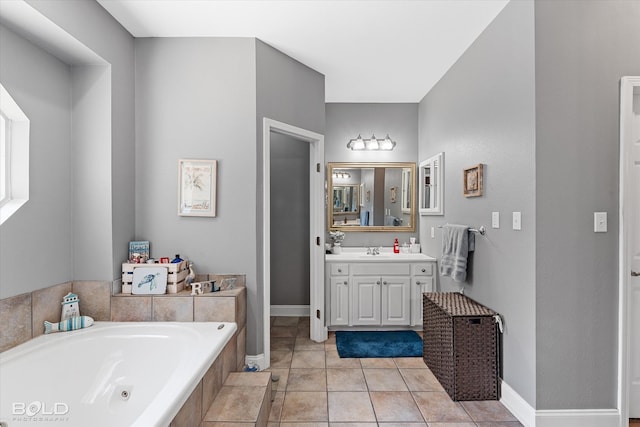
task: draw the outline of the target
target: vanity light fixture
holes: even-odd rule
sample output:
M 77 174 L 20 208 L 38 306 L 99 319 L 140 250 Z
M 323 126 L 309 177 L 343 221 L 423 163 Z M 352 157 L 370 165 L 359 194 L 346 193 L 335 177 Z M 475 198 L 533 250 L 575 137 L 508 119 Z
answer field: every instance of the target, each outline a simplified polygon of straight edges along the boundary
M 365 148 L 365 141 L 361 136 L 360 133 L 356 139 L 352 139 L 348 142 L 347 147 L 354 151 L 359 150 L 364 150 Z
M 352 139 L 348 142 L 347 147 L 355 151 L 390 151 L 394 149 L 396 142 L 392 140 L 388 134 L 384 139 L 377 139 L 374 134 L 370 139 L 363 139 L 359 133 L 358 138 Z
M 347 179 L 351 177 L 351 175 L 347 172 L 341 171 L 337 171 L 333 173 L 333 178 L 336 179 Z

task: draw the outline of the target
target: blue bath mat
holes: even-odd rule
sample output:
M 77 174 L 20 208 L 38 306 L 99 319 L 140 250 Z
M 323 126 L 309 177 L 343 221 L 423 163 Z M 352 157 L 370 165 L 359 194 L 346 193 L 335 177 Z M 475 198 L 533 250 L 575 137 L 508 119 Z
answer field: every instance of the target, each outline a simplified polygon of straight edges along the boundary
M 336 342 L 338 353 L 341 358 L 377 358 L 400 357 L 422 357 L 422 339 L 415 331 L 407 330 L 400 331 L 336 331 Z

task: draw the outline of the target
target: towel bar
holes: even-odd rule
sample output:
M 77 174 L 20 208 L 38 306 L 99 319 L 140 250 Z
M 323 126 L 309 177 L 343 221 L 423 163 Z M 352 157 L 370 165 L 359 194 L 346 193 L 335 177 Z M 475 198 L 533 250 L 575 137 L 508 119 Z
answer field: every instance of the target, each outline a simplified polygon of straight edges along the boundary
M 469 228 L 469 231 L 473 232 L 478 233 L 484 236 L 486 233 L 486 229 L 484 226 L 480 226 L 478 229 L 474 228 Z M 437 228 L 443 228 L 443 226 L 439 225 L 441 226 L 437 226 Z

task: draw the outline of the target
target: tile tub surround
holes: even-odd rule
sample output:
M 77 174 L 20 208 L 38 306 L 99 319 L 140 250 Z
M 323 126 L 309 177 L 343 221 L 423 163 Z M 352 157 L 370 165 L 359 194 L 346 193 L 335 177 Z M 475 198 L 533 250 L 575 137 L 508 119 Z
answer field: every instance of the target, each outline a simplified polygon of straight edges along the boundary
M 0 351 L 7 350 L 43 333 L 42 320 L 60 321 L 62 297 L 70 291 L 79 295 L 81 313 L 102 321 L 130 321 L 142 319 L 150 321 L 194 321 L 197 317 L 211 322 L 221 318 L 237 323 L 238 329 L 219 356 L 210 367 L 172 422 L 171 427 L 198 427 L 230 373 L 241 370 L 244 365 L 246 345 L 246 292 L 244 275 L 206 275 L 203 280 L 225 277 L 237 277 L 236 289 L 192 297 L 188 291 L 172 295 L 132 296 L 112 295 L 112 282 L 90 281 L 67 282 L 32 292 L 0 300 Z M 207 310 L 219 310 L 219 313 L 207 313 Z M 196 303 L 199 299 L 204 301 Z
M 234 366 L 236 360 L 237 332 L 226 345 L 222 352 L 211 365 L 199 383 L 171 422 L 170 427 L 199 427 L 208 411 L 221 390 L 227 379 L 236 370 Z
M 0 351 L 4 351 L 44 333 L 43 321 L 59 322 L 61 314 L 61 304 L 63 296 L 70 292 L 75 292 L 79 296 L 81 314 L 89 316 L 99 321 L 110 321 L 111 299 L 111 282 L 97 281 L 81 281 L 77 282 L 67 282 L 31 292 L 0 300 Z
M 25 342 L 33 337 L 32 328 L 32 297 L 31 292 L 0 300 L 0 351 L 4 351 Z
M 4 351 L 40 335 L 44 332 L 43 321 L 59 322 L 60 318 L 62 297 L 70 291 L 79 295 L 81 314 L 91 317 L 98 321 L 225 321 L 236 322 L 238 326 L 237 336 L 244 342 L 238 342 L 236 350 L 238 367 L 243 367 L 246 344 L 246 280 L 245 275 L 217 274 L 203 274 L 198 276 L 203 280 L 217 280 L 219 284 L 223 278 L 236 277 L 236 289 L 194 296 L 188 291 L 170 295 L 139 296 L 112 294 L 113 283 L 104 281 L 82 281 L 66 282 L 31 292 L 0 300 L 0 351 Z

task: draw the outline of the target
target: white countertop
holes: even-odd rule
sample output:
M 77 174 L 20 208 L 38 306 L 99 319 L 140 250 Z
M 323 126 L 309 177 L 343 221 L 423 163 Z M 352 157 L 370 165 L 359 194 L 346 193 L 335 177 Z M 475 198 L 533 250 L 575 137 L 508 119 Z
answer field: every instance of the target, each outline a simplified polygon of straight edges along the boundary
M 342 247 L 342 254 L 326 254 L 324 259 L 328 262 L 408 262 L 431 261 L 436 261 L 436 258 L 420 253 L 403 253 L 395 254 L 392 247 L 382 247 L 379 255 L 367 255 L 367 247 Z

